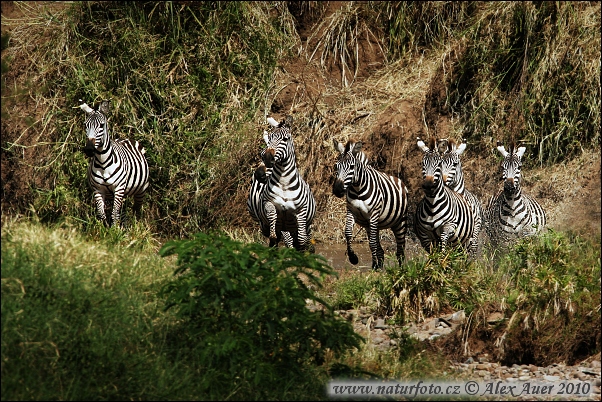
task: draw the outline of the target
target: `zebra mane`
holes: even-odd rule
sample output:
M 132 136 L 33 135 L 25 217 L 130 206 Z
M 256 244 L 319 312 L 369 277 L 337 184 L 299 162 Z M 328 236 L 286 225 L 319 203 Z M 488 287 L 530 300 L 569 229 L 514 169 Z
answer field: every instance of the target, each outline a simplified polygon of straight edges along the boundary
M 428 146 L 429 150 L 433 151 L 437 150 L 437 139 L 434 137 L 430 137 L 429 141 L 429 145 Z

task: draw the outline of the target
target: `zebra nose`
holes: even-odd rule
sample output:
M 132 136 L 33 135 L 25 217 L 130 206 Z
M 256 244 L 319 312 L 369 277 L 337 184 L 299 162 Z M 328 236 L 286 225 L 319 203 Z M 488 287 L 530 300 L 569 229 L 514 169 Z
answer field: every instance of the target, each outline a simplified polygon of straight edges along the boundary
M 333 185 L 333 193 L 336 197 L 341 198 L 345 193 L 344 183 L 342 180 L 338 179 L 336 179 Z
M 267 168 L 271 168 L 274 166 L 275 162 L 275 150 L 271 148 L 268 148 L 263 155 L 263 161 Z
M 424 181 L 423 182 L 422 187 L 425 189 L 430 189 L 434 187 L 435 185 L 434 176 L 426 176 Z
M 254 174 L 255 180 L 259 182 L 264 184 L 267 183 L 267 170 L 265 166 L 260 166 L 255 172 Z
M 96 150 L 95 146 L 95 142 L 94 139 L 87 139 L 85 147 L 84 146 L 83 151 L 86 155 L 86 156 L 90 157 L 94 156 L 95 150 Z

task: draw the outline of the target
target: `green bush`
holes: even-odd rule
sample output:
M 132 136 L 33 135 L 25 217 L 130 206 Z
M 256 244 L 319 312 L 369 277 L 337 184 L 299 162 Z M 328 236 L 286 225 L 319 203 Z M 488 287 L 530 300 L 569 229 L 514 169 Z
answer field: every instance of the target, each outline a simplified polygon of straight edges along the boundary
M 224 386 L 246 387 L 261 384 L 268 390 L 272 387 L 281 388 L 291 377 L 304 376 L 308 367 L 320 366 L 324 362 L 326 350 L 330 350 L 336 357 L 360 347 L 362 339 L 347 322 L 335 316 L 332 308 L 314 294 L 310 287 L 321 287 L 320 276 L 334 273 L 320 256 L 300 253 L 290 248 L 269 248 L 255 243 L 245 244 L 234 241 L 220 233 L 199 233 L 191 240 L 173 241 L 166 244 L 159 253 L 164 256 L 178 254 L 178 260 L 174 279 L 163 288 L 162 294 L 166 297 L 167 309 L 174 308 L 182 323 L 182 330 L 196 343 L 193 348 L 199 359 L 198 364 L 204 368 L 203 383 L 211 396 L 219 395 Z M 325 307 L 311 312 L 306 301 L 316 302 Z

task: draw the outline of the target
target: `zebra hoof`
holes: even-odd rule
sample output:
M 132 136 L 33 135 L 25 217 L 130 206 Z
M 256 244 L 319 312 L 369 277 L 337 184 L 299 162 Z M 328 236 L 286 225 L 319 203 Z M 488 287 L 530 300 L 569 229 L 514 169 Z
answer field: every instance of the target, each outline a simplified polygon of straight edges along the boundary
M 357 265 L 359 261 L 358 257 L 355 253 L 351 252 L 349 252 L 348 257 L 351 264 L 356 265 Z

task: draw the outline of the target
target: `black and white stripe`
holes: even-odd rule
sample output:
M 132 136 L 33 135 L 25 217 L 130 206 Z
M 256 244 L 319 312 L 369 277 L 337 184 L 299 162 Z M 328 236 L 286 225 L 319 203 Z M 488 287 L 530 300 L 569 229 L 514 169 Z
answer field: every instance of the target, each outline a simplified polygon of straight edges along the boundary
M 109 131 L 107 118 L 109 111 L 109 103 L 105 99 L 96 111 L 84 103 L 79 107 L 87 113 L 87 118 L 84 124 L 87 138 L 83 152 L 90 158 L 87 173 L 89 185 L 94 191 L 94 200 L 99 218 L 111 226 L 119 226 L 121 208 L 124 197 L 134 196 L 134 212 L 139 216 L 145 192 L 149 184 L 149 169 L 144 150 L 137 141 L 133 144 L 129 139 L 117 140 L 111 140 Z M 111 216 L 108 222 L 105 209 L 110 209 L 111 203 L 113 203 Z
M 372 257 L 372 269 L 382 269 L 384 260 L 384 251 L 380 243 L 379 230 L 389 228 L 393 231 L 396 241 L 397 248 L 396 255 L 400 265 L 404 258 L 407 228 L 407 210 L 408 204 L 406 187 L 400 179 L 380 172 L 368 165 L 365 154 L 361 150 L 362 146 L 361 142 L 348 141 L 345 146 L 333 139 L 334 147 L 340 154 L 335 165 L 335 180 L 333 186 L 333 194 L 339 198 L 345 196 L 347 209 L 346 215 L 345 234 L 349 261 L 353 264 L 358 264 L 358 258 L 351 246 L 353 224 L 357 223 L 366 230 Z
M 260 224 L 262 234 L 266 237 L 270 237 L 269 229 L 269 225 L 266 218 L 264 224 L 261 219 L 261 214 L 263 209 L 263 205 L 261 199 L 261 195 L 269 178 L 272 173 L 272 169 L 265 166 L 265 164 L 263 164 L 257 168 L 253 175 L 248 199 L 247 200 L 247 207 L 250 214 L 253 219 Z M 293 240 L 289 232 L 277 231 L 277 238 L 276 245 L 282 239 L 287 247 L 293 247 Z
M 297 168 L 293 141 L 291 133 L 292 119 L 289 115 L 286 120 L 279 123 L 268 117 L 268 121 L 272 127 L 271 132 L 264 132 L 264 140 L 267 146 L 262 152 L 261 156 L 266 168 L 265 173 L 256 172 L 249 196 L 248 204 L 251 215 L 257 217 L 262 229 L 262 233 L 270 239 L 270 246 L 276 246 L 282 237 L 288 246 L 290 242 L 287 236 L 291 237 L 294 248 L 300 251 L 313 249 L 311 242 L 311 226 L 315 215 L 316 205 L 314 197 L 309 187 L 300 174 Z M 264 185 L 260 180 L 266 181 Z
M 471 241 L 470 252 L 476 255 L 479 243 L 479 236 L 482 228 L 484 217 L 484 213 L 482 205 L 479 199 L 471 192 L 465 188 L 463 171 L 460 156 L 465 150 L 467 145 L 464 140 L 459 146 L 453 139 L 446 141 L 446 148 L 442 156 L 442 162 L 441 166 L 442 172 L 442 176 L 444 184 L 449 187 L 457 193 L 464 196 L 471 207 L 474 218 L 474 226 L 473 237 Z
M 430 253 L 436 248 L 440 248 L 444 252 L 448 246 L 462 245 L 466 250 L 470 250 L 474 229 L 474 217 L 470 206 L 463 196 L 454 191 L 444 184 L 441 169 L 442 159 L 438 149 L 436 139 L 431 137 L 428 148 L 419 137 L 416 145 L 424 152 L 422 163 L 423 187 L 425 195 L 417 206 L 414 222 L 415 232 L 423 247 Z
M 543 230 L 546 224 L 546 217 L 545 212 L 539 203 L 531 196 L 522 192 L 521 183 L 521 175 L 522 157 L 527 149 L 523 146 L 516 147 L 513 142 L 507 152 L 502 144 L 498 140 L 497 149 L 504 158 L 501 165 L 502 169 L 503 188 L 494 196 L 490 198 L 486 214 L 487 219 L 486 230 L 493 245 L 508 245 L 514 240 L 535 234 Z

